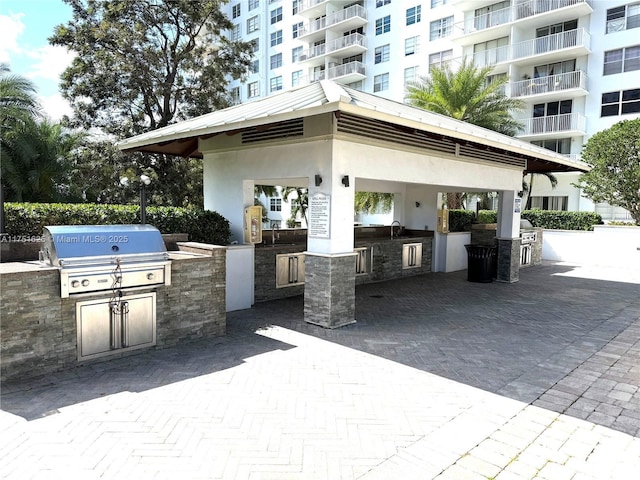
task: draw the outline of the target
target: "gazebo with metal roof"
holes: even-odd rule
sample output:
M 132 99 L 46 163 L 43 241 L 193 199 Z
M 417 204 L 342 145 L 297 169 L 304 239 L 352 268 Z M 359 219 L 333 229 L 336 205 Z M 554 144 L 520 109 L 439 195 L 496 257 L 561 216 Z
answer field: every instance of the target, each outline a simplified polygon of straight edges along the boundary
M 450 191 L 498 191 L 498 281 L 516 282 L 519 265 L 519 197 L 524 173 L 587 171 L 587 165 L 532 144 L 463 122 L 323 80 L 292 90 L 201 116 L 127 139 L 118 144 L 124 152 L 141 151 L 204 159 L 204 207 L 224 215 L 232 223 L 232 238 L 240 242 L 244 240 L 244 208 L 254 204 L 254 185 L 282 185 L 309 188 L 309 198 L 323 198 L 321 215 L 310 215 L 305 266 L 305 320 L 328 327 L 335 327 L 354 322 L 355 287 L 354 268 L 354 195 L 356 191 L 375 191 L 395 193 L 398 220 L 409 229 L 436 224 L 439 193 Z

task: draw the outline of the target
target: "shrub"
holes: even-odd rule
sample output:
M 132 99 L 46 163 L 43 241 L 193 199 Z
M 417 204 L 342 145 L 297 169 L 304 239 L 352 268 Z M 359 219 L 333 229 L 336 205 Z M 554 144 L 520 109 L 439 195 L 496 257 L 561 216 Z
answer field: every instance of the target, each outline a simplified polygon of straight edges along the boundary
M 475 213 L 471 211 L 460 209 L 450 209 L 449 212 L 449 232 L 457 232 L 468 231 L 471 229 L 471 225 L 475 219 Z
M 494 210 L 480 210 L 478 213 L 478 223 L 484 224 L 488 224 L 497 223 L 497 212 Z
M 593 230 L 593 226 L 599 224 L 603 223 L 600 215 L 594 212 L 584 212 L 541 210 L 533 209 L 522 212 L 522 218 L 530 221 L 534 226 L 549 229 L 576 230 Z
M 94 225 L 117 224 L 140 224 L 140 207 L 132 205 L 33 203 L 5 203 L 5 214 L 6 232 L 13 236 L 41 236 L 44 226 L 53 225 Z M 147 223 L 157 228 L 163 233 L 187 233 L 191 241 L 222 245 L 228 244 L 230 237 L 230 223 L 217 212 L 181 207 L 152 207 L 147 208 Z

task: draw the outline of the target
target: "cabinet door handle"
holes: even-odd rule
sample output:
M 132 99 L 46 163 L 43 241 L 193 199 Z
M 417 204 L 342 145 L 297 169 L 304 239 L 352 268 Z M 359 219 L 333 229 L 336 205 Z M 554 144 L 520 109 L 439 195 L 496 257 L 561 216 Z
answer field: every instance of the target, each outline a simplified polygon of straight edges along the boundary
M 129 303 L 125 301 L 126 302 L 121 302 L 121 334 L 122 332 L 121 344 L 123 348 L 129 346 Z

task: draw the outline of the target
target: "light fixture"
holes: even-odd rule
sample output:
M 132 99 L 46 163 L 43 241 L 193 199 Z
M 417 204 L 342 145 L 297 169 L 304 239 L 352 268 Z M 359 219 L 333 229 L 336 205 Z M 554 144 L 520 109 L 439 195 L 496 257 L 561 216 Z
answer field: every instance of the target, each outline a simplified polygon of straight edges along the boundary
M 415 204 L 416 208 L 419 208 L 421 204 L 419 203 L 421 202 L 416 201 Z
M 341 182 L 345 187 L 349 187 L 350 183 L 349 182 L 349 177 L 348 175 L 344 175 L 342 178 Z
M 146 188 L 151 182 L 151 178 L 146 175 L 142 174 L 144 175 L 140 175 L 141 187 L 141 224 L 146 224 Z
M 315 186 L 320 186 L 322 183 L 322 178 L 320 174 L 315 174 Z
M 522 198 L 524 194 L 524 193 L 522 190 L 517 192 L 518 197 Z

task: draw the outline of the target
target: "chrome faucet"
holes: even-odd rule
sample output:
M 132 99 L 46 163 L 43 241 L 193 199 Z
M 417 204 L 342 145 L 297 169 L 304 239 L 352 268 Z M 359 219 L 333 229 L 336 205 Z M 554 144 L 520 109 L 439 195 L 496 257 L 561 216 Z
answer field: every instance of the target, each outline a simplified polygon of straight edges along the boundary
M 401 225 L 399 221 L 398 220 L 394 220 L 391 224 L 391 239 L 392 239 L 396 236 L 394 233 L 394 224 L 398 223 L 397 224 L 400 231 L 401 228 Z

